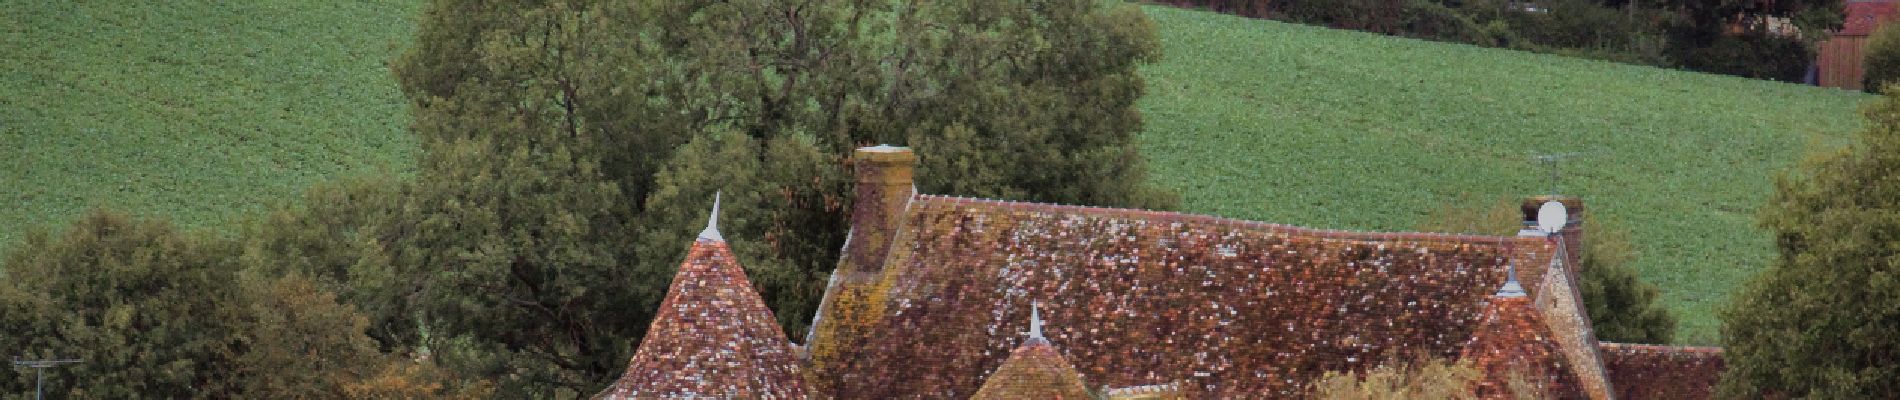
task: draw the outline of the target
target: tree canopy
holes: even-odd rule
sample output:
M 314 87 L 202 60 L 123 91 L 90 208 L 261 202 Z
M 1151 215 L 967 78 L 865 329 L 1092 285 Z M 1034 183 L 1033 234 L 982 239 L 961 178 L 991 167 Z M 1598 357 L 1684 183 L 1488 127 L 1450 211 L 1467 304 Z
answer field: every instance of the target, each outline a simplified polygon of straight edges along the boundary
M 618 375 L 644 332 L 693 234 L 704 224 L 714 193 L 723 193 L 722 229 L 790 337 L 803 337 L 849 225 L 851 149 L 877 143 L 914 146 L 920 157 L 919 189 L 929 192 L 1112 206 L 1171 208 L 1173 196 L 1150 185 L 1133 141 L 1142 121 L 1133 104 L 1144 90 L 1135 66 L 1160 57 L 1154 27 L 1136 7 L 1118 2 L 1087 0 L 933 2 L 876 0 L 730 1 L 436 0 L 425 7 L 414 44 L 393 65 L 422 148 L 414 179 L 370 179 L 313 188 L 301 204 L 281 206 L 248 229 L 241 256 L 282 272 L 303 274 L 362 311 L 379 348 L 396 354 L 429 355 L 457 376 L 492 378 L 498 397 L 564 397 L 590 394 Z
M 1773 231 L 1779 256 L 1736 294 L 1734 301 L 1723 313 L 1727 368 L 1720 388 L 1723 398 L 1755 397 L 1762 393 L 1815 398 L 1878 398 L 1900 392 L 1900 239 L 1900 160 L 1900 94 L 1889 93 L 1863 110 L 1869 122 L 1849 146 L 1815 155 L 1791 173 L 1784 173 L 1776 179 L 1776 190 L 1761 215 L 1762 226 Z
M 269 273 L 270 269 L 246 267 L 237 260 L 237 243 L 198 233 L 176 231 L 163 219 L 141 219 L 97 209 L 61 232 L 36 231 L 9 253 L 0 270 L 0 349 L 8 349 L 12 358 L 80 360 L 46 374 L 46 391 L 56 397 L 89 398 L 220 398 L 347 397 L 346 390 L 393 360 L 380 354 L 365 332 L 367 319 L 332 294 L 299 275 Z M 0 378 L 0 393 L 32 393 L 36 375 L 27 373 Z M 451 379 L 411 379 L 413 383 L 438 385 Z

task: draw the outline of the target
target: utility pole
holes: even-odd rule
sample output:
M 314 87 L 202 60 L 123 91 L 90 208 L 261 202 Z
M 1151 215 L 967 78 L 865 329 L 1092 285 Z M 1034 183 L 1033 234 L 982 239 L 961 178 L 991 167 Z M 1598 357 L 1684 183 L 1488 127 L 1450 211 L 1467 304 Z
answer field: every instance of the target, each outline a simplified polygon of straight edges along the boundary
M 63 364 L 79 363 L 83 361 L 76 359 L 59 359 L 37 360 L 22 360 L 16 357 L 12 362 L 13 366 L 17 367 L 34 368 L 36 371 L 36 393 L 35 400 L 43 400 L 43 386 L 44 370 L 48 368 L 53 368 Z

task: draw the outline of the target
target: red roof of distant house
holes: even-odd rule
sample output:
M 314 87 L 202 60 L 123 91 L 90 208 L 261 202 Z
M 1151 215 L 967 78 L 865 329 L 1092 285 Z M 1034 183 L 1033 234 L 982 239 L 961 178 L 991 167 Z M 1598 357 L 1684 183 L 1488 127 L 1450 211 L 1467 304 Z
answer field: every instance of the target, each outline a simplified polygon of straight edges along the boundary
M 1889 1 L 1865 1 L 1861 2 L 1851 2 L 1845 5 L 1844 12 L 1845 21 L 1843 27 L 1834 34 L 1838 36 L 1863 36 L 1871 34 L 1874 30 L 1883 25 L 1894 20 L 1896 16 L 1895 2 Z

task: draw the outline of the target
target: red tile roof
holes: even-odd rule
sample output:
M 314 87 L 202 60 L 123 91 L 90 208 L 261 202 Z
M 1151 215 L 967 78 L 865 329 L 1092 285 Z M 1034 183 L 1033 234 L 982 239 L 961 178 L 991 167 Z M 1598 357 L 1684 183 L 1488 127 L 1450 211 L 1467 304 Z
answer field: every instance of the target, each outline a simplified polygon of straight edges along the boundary
M 1720 347 L 1688 347 L 1600 343 L 1606 366 L 1619 399 L 1669 399 L 1692 400 L 1713 398 L 1715 386 L 1725 367 Z
M 1216 398 L 1303 395 L 1307 382 L 1326 371 L 1362 369 L 1379 360 L 1415 352 L 1451 358 L 1461 353 L 1480 319 L 1486 299 L 1505 280 L 1505 265 L 1515 262 L 1533 292 L 1550 255 L 1546 240 L 1480 236 L 1363 233 L 1319 230 L 1175 213 L 965 199 L 920 195 L 910 200 L 877 284 L 859 289 L 874 293 L 876 316 L 852 323 L 851 358 L 815 378 L 838 383 L 835 395 L 841 398 L 964 398 L 977 392 L 984 374 L 1005 362 L 1031 301 L 1051 306 L 1049 340 L 1064 350 L 1089 383 L 1118 387 L 1182 382 L 1185 389 Z M 829 315 L 820 324 L 848 324 Z
M 1033 337 L 1023 341 L 997 370 L 989 376 L 972 398 L 976 400 L 1004 400 L 1027 399 L 1069 400 L 1086 400 L 1092 398 L 1082 377 L 1048 340 L 1038 337 Z
M 798 361 L 790 344 L 725 242 L 717 240 L 716 230 L 709 228 L 714 234 L 695 241 L 685 261 L 680 267 L 649 331 L 622 377 L 597 396 L 601 398 L 682 398 L 686 397 L 791 399 L 807 397 L 807 390 Z
M 1850 2 L 1844 5 L 1844 16 L 1843 27 L 1834 34 L 1840 36 L 1863 36 L 1870 35 L 1878 28 L 1895 19 L 1896 15 L 1895 3 L 1890 1 L 1868 1 L 1864 2 Z
M 1571 399 L 1587 397 L 1581 384 L 1563 354 L 1556 339 L 1527 296 L 1511 297 L 1492 297 L 1472 337 L 1459 358 L 1470 362 L 1484 375 L 1477 389 L 1477 397 L 1488 399 L 1507 399 L 1518 398 L 1509 387 L 1509 380 L 1513 373 L 1544 390 L 1553 398 Z

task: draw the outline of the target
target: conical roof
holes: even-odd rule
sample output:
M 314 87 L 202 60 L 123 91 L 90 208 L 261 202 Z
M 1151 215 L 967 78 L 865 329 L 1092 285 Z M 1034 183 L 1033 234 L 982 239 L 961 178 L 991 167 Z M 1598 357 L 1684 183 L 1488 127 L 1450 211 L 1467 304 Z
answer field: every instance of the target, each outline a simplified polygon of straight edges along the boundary
M 770 311 L 751 284 L 727 244 L 709 227 L 710 236 L 702 234 L 693 244 L 686 259 L 679 268 L 649 330 L 623 376 L 596 397 L 612 399 L 633 398 L 739 398 L 779 399 L 808 397 L 806 386 L 792 347 Z
M 1039 399 L 1062 400 L 1091 399 L 1090 394 L 1079 372 L 1060 353 L 1052 343 L 1042 336 L 1042 322 L 1037 311 L 1032 310 L 1031 331 L 1028 338 L 1017 347 L 1006 360 L 983 384 L 972 400 L 997 399 Z

